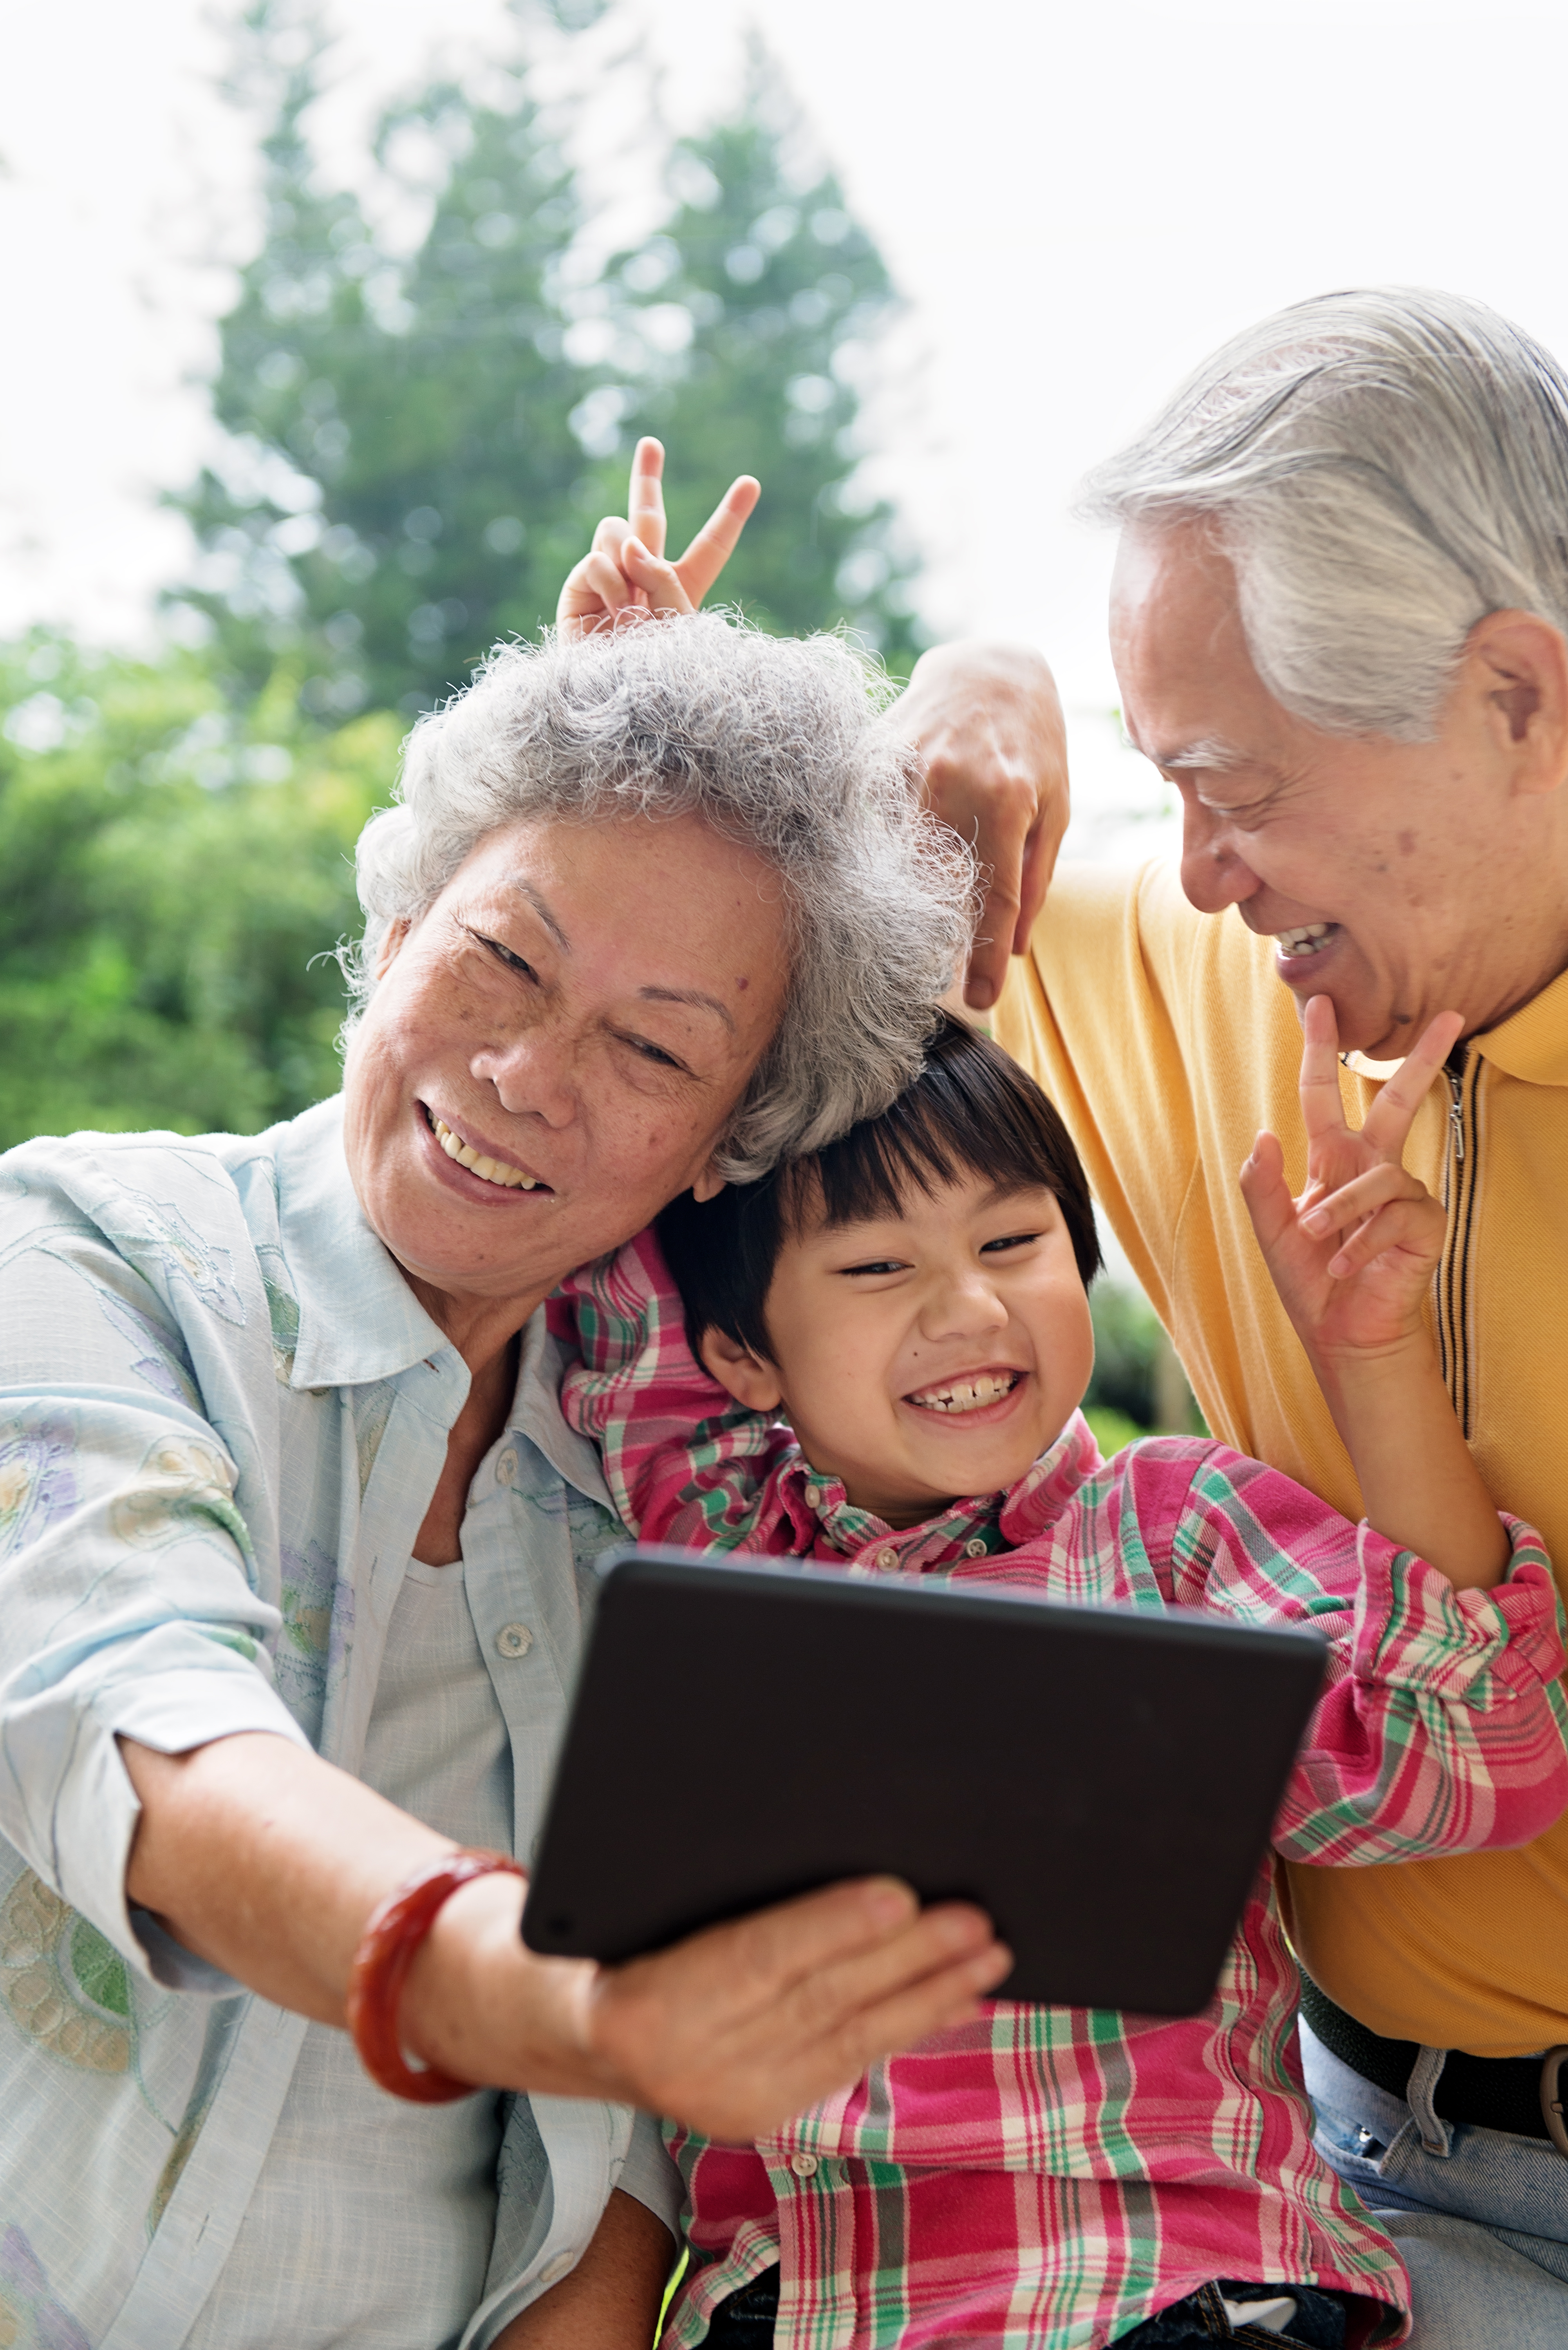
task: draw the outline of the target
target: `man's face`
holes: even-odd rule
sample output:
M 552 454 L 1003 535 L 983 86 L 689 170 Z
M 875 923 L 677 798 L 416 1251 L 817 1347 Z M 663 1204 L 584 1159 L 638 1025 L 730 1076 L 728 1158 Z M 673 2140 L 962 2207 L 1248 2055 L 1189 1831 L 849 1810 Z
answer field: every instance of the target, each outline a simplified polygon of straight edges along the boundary
M 1467 1034 L 1485 1029 L 1534 993 L 1561 968 L 1532 913 L 1539 880 L 1538 798 L 1521 797 L 1511 742 L 1509 680 L 1467 671 L 1449 699 L 1437 739 L 1420 743 L 1327 734 L 1285 712 L 1260 680 L 1244 640 L 1232 567 L 1200 524 L 1131 527 L 1124 536 L 1112 592 L 1111 637 L 1127 734 L 1180 792 L 1184 813 L 1182 884 L 1193 905 L 1212 913 L 1236 903 L 1249 929 L 1275 940 L 1276 972 L 1299 1002 L 1322 993 L 1334 1000 L 1342 1045 L 1388 1059 L 1405 1054 L 1434 1014 L 1450 1007 L 1464 1014 Z

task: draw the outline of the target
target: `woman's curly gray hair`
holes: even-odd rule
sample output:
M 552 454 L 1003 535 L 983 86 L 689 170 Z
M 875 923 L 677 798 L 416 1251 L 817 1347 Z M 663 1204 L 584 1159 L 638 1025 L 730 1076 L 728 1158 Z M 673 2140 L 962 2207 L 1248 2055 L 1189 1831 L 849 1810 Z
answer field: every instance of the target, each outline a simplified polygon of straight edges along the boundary
M 914 754 L 880 716 L 892 691 L 879 671 L 835 636 L 780 640 L 717 611 L 496 648 L 469 690 L 419 723 L 407 743 L 397 806 L 373 816 L 359 839 L 356 866 L 366 932 L 345 959 L 358 1008 L 369 1000 L 379 952 L 393 923 L 419 919 L 487 833 L 524 816 L 590 821 L 636 815 L 658 820 L 691 813 L 759 857 L 778 874 L 791 926 L 792 979 L 780 1025 L 724 1135 L 717 1163 L 731 1180 L 753 1180 L 783 1156 L 816 1149 L 882 1109 L 919 1074 L 939 998 L 953 978 L 971 930 L 975 879 L 969 851 L 919 807 Z

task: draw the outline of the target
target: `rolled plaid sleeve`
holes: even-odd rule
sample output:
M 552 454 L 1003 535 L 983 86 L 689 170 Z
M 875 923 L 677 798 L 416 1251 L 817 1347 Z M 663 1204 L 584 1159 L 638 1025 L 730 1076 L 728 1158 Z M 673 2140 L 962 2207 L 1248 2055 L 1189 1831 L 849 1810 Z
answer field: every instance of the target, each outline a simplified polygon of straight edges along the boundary
M 647 1230 L 617 1252 L 567 1278 L 549 1302 L 550 1327 L 578 1357 L 565 1373 L 559 1399 L 568 1425 L 599 1447 L 610 1492 L 625 1522 L 639 1538 L 736 1548 L 756 1527 L 774 1460 L 789 1444 L 788 1433 L 737 1402 L 696 1357 L 687 1339 L 682 1305 L 652 1230 Z
M 1364 1523 L 1356 1531 L 1360 1574 L 1347 1638 L 1335 1646 L 1333 1673 L 1292 1780 L 1274 1835 L 1288 1858 L 1321 1864 L 1364 1864 L 1527 1844 L 1554 1823 L 1568 1804 L 1568 1711 L 1563 1690 L 1562 1612 L 1548 1557 L 1535 1531 L 1506 1517 L 1511 1553 L 1506 1579 L 1495 1588 L 1459 1590 L 1426 1561 L 1390 1544 Z
M 1363 1523 L 1356 1527 L 1280 1473 L 1214 1445 L 1199 1459 L 1171 1529 L 1171 1597 L 1245 1621 L 1309 1623 L 1329 1641 L 1328 1678 L 1276 1821 L 1274 1843 L 1288 1858 L 1324 1865 L 1363 1865 L 1526 1844 L 1552 1824 L 1568 1805 L 1568 1714 L 1561 1681 L 1564 1662 L 1562 1612 L 1548 1557 L 1534 1529 L 1504 1515 L 1511 1553 L 1505 1579 L 1495 1588 L 1458 1590 L 1438 1570 Z

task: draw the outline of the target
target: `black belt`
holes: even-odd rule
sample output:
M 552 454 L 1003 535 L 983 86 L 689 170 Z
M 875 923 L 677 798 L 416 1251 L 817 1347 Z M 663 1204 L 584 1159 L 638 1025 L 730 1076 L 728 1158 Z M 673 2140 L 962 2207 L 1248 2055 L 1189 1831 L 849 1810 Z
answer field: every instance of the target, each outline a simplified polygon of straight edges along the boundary
M 1460 2051 L 1449 2051 L 1433 2094 L 1433 2108 L 1445 2119 L 1555 2142 L 1546 2120 L 1543 2104 L 1543 2064 L 1541 2056 L 1488 2059 Z M 1349 2068 L 1392 2096 L 1407 2101 L 1410 2074 L 1421 2052 L 1421 2043 L 1380 2037 L 1337 2006 L 1311 1979 L 1303 1974 L 1301 2010 L 1316 2038 Z M 1568 2079 L 1552 2091 L 1559 2097 L 1568 2097 Z

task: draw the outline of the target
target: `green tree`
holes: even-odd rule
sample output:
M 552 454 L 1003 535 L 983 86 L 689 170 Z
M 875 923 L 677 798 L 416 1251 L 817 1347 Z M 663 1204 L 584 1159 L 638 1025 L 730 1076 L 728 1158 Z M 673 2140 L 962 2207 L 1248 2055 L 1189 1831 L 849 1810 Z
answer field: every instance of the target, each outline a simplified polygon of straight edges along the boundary
M 791 633 L 848 621 L 897 668 L 908 669 L 924 641 L 911 613 L 915 550 L 900 544 L 892 506 L 866 494 L 860 481 L 860 386 L 876 376 L 875 340 L 896 304 L 888 274 L 871 239 L 849 214 L 837 179 L 792 168 L 804 132 L 778 99 L 768 61 L 757 52 L 740 117 L 676 148 L 668 174 L 677 206 L 659 231 L 636 252 L 617 257 L 602 284 L 575 295 L 580 313 L 609 317 L 634 365 L 588 395 L 578 421 L 604 453 L 625 454 L 638 432 L 656 432 L 669 447 L 671 544 L 681 545 L 739 472 L 761 479 L 763 496 L 718 590 L 766 627 Z
M 376 147 L 386 182 L 398 182 L 410 140 L 441 165 L 428 231 L 411 256 L 394 254 L 352 194 L 325 189 L 309 140 L 309 115 L 321 84 L 326 42 L 306 0 L 256 0 L 241 19 L 236 95 L 263 117 L 266 233 L 223 328 L 214 405 L 229 450 L 182 500 L 204 554 L 186 598 L 211 616 L 239 694 L 257 692 L 279 653 L 305 652 L 303 703 L 323 721 L 370 705 L 413 711 L 444 696 L 494 639 L 538 629 L 599 513 L 624 509 L 623 460 L 638 430 L 659 430 L 670 444 L 673 525 L 696 526 L 736 472 L 758 472 L 765 497 L 724 587 L 764 625 L 792 630 L 850 621 L 899 663 L 915 650 L 908 560 L 894 554 L 890 509 L 857 493 L 857 380 L 892 296 L 885 268 L 829 176 L 803 184 L 787 161 L 799 132 L 770 108 L 761 66 L 739 120 L 677 150 L 670 164 L 673 213 L 659 234 L 585 284 L 579 198 L 520 70 L 499 99 L 443 83 L 387 114 Z
M 505 102 L 481 106 L 453 85 L 435 85 L 384 118 L 376 148 L 384 182 L 408 198 L 410 145 L 442 167 L 428 231 L 411 259 L 391 251 L 352 194 L 322 189 L 306 121 L 320 88 L 326 42 L 313 16 L 279 0 L 262 0 L 243 17 L 235 97 L 262 113 L 266 232 L 222 328 L 214 411 L 231 437 L 227 464 L 206 470 L 183 503 L 205 560 L 185 599 L 209 613 L 243 691 L 258 691 L 278 650 L 306 650 L 305 708 L 326 720 L 369 704 L 413 710 L 444 697 L 496 637 L 535 630 L 583 543 L 583 523 L 571 500 L 584 454 L 567 421 L 592 379 L 566 357 L 553 276 L 580 223 L 572 181 L 519 77 Z
M 0 1148 L 35 1134 L 82 1128 L 254 1130 L 336 1090 L 340 1076 L 334 1045 L 343 1009 L 341 977 L 322 951 L 356 925 L 352 846 L 372 806 L 388 796 L 400 727 L 389 715 L 367 715 L 331 734 L 302 729 L 286 684 L 236 718 L 204 657 L 177 653 L 156 664 L 85 654 L 65 640 L 39 634 L 0 657 Z

